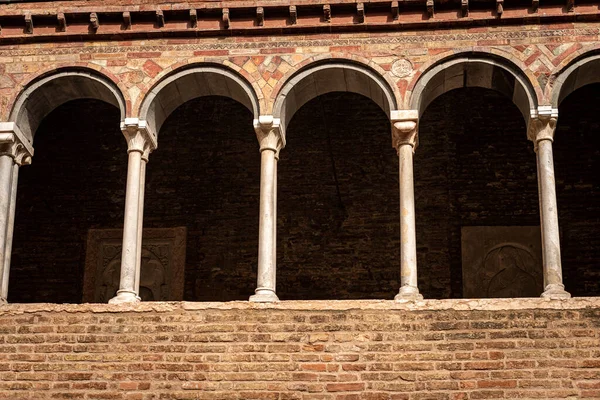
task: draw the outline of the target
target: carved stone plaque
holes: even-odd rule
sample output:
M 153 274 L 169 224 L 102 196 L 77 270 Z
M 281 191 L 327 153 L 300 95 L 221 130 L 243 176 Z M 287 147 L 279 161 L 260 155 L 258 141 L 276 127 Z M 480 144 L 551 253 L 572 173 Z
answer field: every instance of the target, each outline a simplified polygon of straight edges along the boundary
M 143 301 L 175 301 L 183 299 L 184 277 L 186 242 L 186 227 L 177 227 L 175 228 L 144 229 L 141 262 L 140 291 L 139 295 Z M 83 292 L 83 302 L 106 303 L 114 296 L 119 288 L 123 230 L 119 229 L 89 229 L 88 236 Z
M 413 69 L 412 63 L 408 60 L 403 58 L 398 60 L 393 63 L 391 68 L 394 75 L 401 78 L 409 76 L 412 73 Z
M 540 226 L 478 226 L 476 227 L 462 227 L 462 253 L 463 297 L 468 298 L 503 298 L 526 297 L 539 297 L 543 290 L 543 277 Z

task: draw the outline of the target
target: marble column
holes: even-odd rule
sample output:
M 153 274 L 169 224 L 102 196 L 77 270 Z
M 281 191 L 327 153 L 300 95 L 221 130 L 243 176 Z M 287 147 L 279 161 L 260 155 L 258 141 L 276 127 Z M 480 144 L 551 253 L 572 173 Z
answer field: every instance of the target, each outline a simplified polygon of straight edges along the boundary
M 140 301 L 139 295 L 140 267 L 143 218 L 143 192 L 145 185 L 145 167 L 144 154 L 148 155 L 156 146 L 155 136 L 149 133 L 145 121 L 141 121 L 136 118 L 127 118 L 121 125 L 121 129 L 127 141 L 128 147 L 128 167 L 124 218 L 123 241 L 121 261 L 120 285 L 116 296 L 108 301 L 112 304 L 135 303 Z
M 393 146 L 397 151 L 399 158 L 399 182 L 400 204 L 400 266 L 401 284 L 399 293 L 395 296 L 395 300 L 419 300 L 424 298 L 418 291 L 417 280 L 416 230 L 415 225 L 415 208 L 413 174 L 413 154 L 417 145 L 418 123 L 418 111 L 414 110 L 393 111 L 392 118 L 392 130 Z
M 562 299 L 572 297 L 564 288 L 562 273 L 560 241 L 555 182 L 553 155 L 553 140 L 559 111 L 549 106 L 541 106 L 533 114 L 529 124 L 528 137 L 533 141 L 537 159 L 538 185 L 541 226 L 544 285 L 544 291 L 540 297 L 554 299 Z
M 258 269 L 257 278 L 257 287 L 254 295 L 250 296 L 250 301 L 257 302 L 273 302 L 279 300 L 276 293 L 276 196 L 277 162 L 279 151 L 285 144 L 284 136 L 281 131 L 278 120 L 270 116 L 261 116 L 254 124 L 258 140 L 260 145 L 261 161 L 259 229 Z
M 33 148 L 14 123 L 0 123 L 0 303 L 6 303 L 7 301 L 11 254 L 16 204 L 16 200 L 19 166 L 30 164 L 33 153 Z

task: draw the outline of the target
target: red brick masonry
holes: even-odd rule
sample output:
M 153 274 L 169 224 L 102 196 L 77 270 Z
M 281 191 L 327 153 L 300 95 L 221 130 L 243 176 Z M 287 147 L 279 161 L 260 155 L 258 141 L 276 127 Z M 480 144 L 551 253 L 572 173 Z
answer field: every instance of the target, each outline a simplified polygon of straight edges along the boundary
M 449 300 L 397 303 L 390 301 L 291 301 L 268 305 L 243 302 L 219 303 L 144 303 L 136 306 L 31 304 L 2 306 L 0 312 L 0 398 L 12 399 L 302 399 L 344 400 L 357 399 L 467 399 L 600 398 L 600 298 L 576 298 L 565 301 L 549 301 L 538 299 Z

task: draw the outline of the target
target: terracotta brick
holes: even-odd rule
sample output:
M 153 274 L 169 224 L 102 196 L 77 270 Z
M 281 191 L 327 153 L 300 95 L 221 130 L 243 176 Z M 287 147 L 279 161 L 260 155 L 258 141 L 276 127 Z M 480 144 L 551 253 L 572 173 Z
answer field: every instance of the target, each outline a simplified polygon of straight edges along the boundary
M 365 385 L 364 383 L 331 383 L 326 385 L 326 387 L 327 391 L 332 392 L 355 391 L 360 391 L 364 389 Z

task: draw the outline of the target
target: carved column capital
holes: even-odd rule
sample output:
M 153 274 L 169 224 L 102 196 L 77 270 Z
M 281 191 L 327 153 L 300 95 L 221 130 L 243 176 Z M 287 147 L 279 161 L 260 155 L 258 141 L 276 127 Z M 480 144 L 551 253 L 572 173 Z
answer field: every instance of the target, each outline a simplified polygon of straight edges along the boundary
M 261 152 L 268 149 L 274 151 L 278 157 L 281 148 L 285 147 L 285 135 L 280 123 L 280 119 L 275 118 L 271 115 L 266 115 L 264 116 L 259 116 L 259 118 L 254 120 L 254 127 L 260 147 Z
M 558 110 L 554 109 L 550 106 L 541 106 L 536 110 L 532 110 L 528 128 L 528 139 L 532 141 L 536 147 L 539 142 L 543 140 L 548 140 L 553 141 L 558 115 Z
M 14 122 L 2 122 L 0 125 L 0 156 L 7 155 L 13 158 L 14 162 L 20 166 L 31 164 L 32 158 L 34 151 L 31 143 L 27 140 Z
M 398 111 L 393 111 L 391 116 L 392 130 L 392 144 L 394 148 L 398 150 L 402 145 L 409 145 L 415 149 L 418 144 L 418 110 L 400 110 Z
M 151 152 L 157 148 L 157 143 L 156 136 L 152 133 L 150 131 L 146 122 L 137 118 L 126 118 L 121 124 L 121 130 L 124 135 L 128 145 L 128 152 L 136 151 L 142 153 L 142 156 L 147 162 L 150 151 Z

